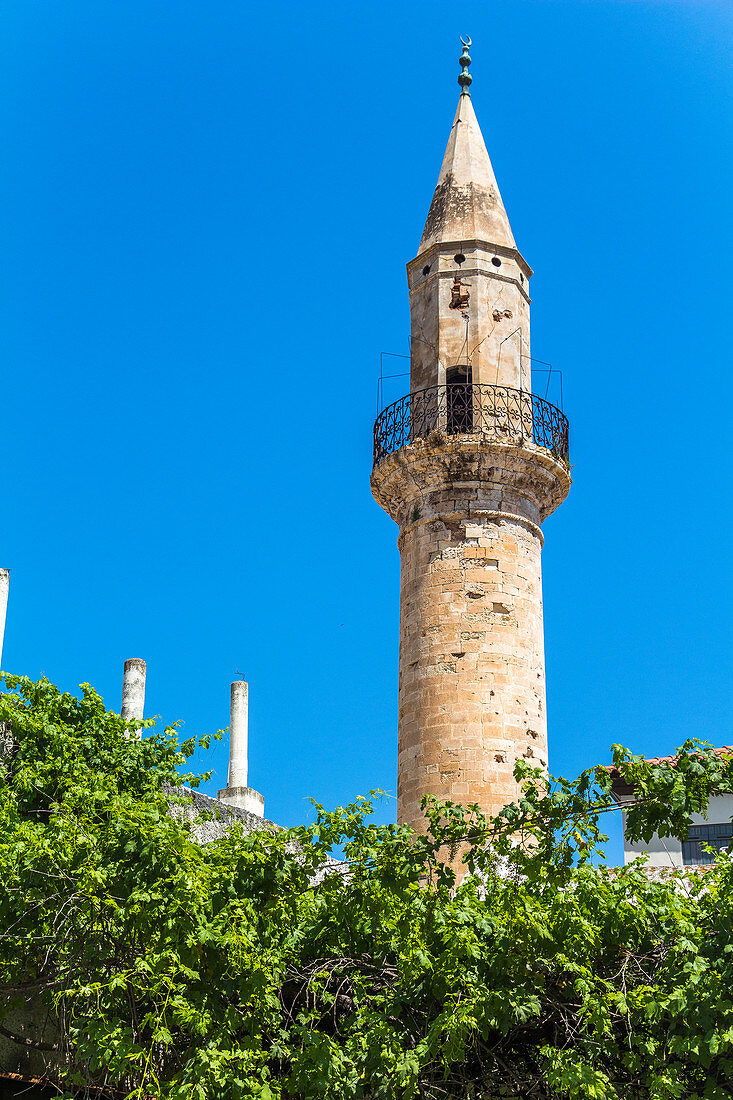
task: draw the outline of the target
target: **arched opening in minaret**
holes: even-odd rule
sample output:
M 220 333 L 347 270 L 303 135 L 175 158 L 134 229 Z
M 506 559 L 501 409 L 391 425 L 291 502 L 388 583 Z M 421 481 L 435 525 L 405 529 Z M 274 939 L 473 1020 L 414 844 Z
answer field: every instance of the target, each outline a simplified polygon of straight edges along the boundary
M 473 414 L 472 369 L 470 364 L 458 364 L 446 370 L 447 416 L 447 432 L 454 434 L 471 432 L 473 428 Z

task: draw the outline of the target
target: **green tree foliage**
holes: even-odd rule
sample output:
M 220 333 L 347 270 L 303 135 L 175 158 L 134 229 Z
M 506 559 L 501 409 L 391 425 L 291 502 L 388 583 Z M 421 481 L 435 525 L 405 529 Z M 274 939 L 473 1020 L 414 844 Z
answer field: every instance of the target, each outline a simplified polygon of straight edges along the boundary
M 599 861 L 601 815 L 611 806 L 609 773 L 599 767 L 568 783 L 522 766 L 523 798 L 489 820 L 474 807 L 427 803 L 425 836 L 369 822 L 370 803 L 362 799 L 330 814 L 319 807 L 315 824 L 297 829 L 245 834 L 239 826 L 205 847 L 196 843 L 187 824 L 169 814 L 170 790 L 194 744 L 179 746 L 172 728 L 138 739 L 86 684 L 78 699 L 47 683 L 7 676 L 0 711 L 5 746 L 0 777 L 0 954 L 3 1034 L 9 1035 L 18 1004 L 50 1005 L 58 1021 L 58 1038 L 43 1055 L 67 1094 L 109 1084 L 136 1098 L 316 1098 L 320 1100 L 467 1097 L 729 1099 L 733 1091 L 732 860 L 724 855 L 709 873 L 652 882 L 641 863 L 609 871 Z M 691 811 L 703 809 L 712 790 L 731 790 L 733 767 L 703 746 L 688 743 L 676 767 L 652 766 L 616 747 L 615 764 L 642 795 L 628 819 L 632 834 L 684 833 Z M 346 870 L 323 869 L 333 851 L 344 850 Z M 453 867 L 463 858 L 470 872 L 457 887 Z

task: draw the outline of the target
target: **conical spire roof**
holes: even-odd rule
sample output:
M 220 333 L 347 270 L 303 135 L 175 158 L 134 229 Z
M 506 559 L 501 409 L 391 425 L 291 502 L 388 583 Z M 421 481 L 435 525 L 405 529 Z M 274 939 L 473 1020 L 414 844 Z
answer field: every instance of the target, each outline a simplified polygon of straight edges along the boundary
M 464 90 L 461 94 L 438 181 L 430 207 L 418 254 L 440 242 L 478 240 L 491 244 L 517 249 L 483 137 L 468 92 Z

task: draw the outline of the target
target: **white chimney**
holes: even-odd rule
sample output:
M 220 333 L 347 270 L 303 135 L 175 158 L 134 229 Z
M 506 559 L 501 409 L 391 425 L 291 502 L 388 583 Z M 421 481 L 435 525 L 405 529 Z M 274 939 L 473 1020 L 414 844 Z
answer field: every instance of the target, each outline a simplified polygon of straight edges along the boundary
M 247 786 L 248 778 L 248 683 L 242 679 L 231 683 L 230 704 L 230 746 L 228 776 L 228 787 L 218 792 L 218 799 L 228 804 L 242 808 L 259 817 L 264 817 L 264 796 Z
M 248 683 L 242 679 L 231 683 L 230 710 L 230 747 L 228 777 L 228 788 L 247 787 L 248 771 Z
M 146 661 L 139 658 L 126 659 L 124 666 L 122 695 L 121 716 L 128 721 L 136 720 L 142 722 L 144 715 L 146 677 Z M 137 728 L 138 739 L 141 735 L 141 729 Z
M 0 568 L 0 667 L 1 667 L 6 617 L 7 606 L 9 591 L 9 580 L 10 578 L 8 569 Z

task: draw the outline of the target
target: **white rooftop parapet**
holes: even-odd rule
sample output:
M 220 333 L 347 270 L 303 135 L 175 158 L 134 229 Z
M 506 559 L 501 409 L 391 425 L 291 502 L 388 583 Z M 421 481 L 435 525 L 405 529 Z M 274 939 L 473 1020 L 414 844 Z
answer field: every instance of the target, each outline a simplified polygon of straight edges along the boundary
M 230 708 L 230 746 L 227 788 L 218 791 L 218 799 L 226 803 L 244 809 L 260 817 L 264 817 L 264 796 L 247 785 L 248 779 L 248 683 L 242 679 L 231 683 Z
M 146 676 L 146 661 L 140 658 L 132 658 L 126 660 L 124 664 L 121 715 L 125 720 L 130 721 L 136 720 L 142 722 L 144 715 Z M 142 734 L 138 727 L 137 733 L 138 739 Z
M 9 570 L 0 567 L 0 666 L 1 668 L 7 606 L 9 591 Z

